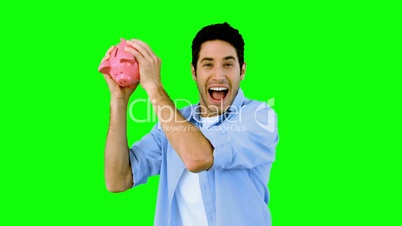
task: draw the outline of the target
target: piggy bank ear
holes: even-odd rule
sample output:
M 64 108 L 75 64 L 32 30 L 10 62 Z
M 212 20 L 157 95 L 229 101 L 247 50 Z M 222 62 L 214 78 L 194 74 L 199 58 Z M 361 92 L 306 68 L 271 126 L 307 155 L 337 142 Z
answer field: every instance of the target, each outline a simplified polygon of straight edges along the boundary
M 100 65 L 98 69 L 98 71 L 104 74 L 108 74 L 110 70 L 110 62 L 108 61 L 103 61 Z
M 121 53 L 120 57 L 120 61 L 118 62 L 122 63 L 129 62 L 127 63 L 133 64 L 135 63 L 135 59 L 134 55 L 131 55 L 133 54 L 126 52 L 122 52 L 124 53 Z

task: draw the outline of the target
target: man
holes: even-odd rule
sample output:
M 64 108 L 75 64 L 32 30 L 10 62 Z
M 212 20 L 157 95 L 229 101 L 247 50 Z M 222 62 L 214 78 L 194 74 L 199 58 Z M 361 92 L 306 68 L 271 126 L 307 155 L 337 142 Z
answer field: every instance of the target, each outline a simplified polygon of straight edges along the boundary
M 155 225 L 161 226 L 172 225 L 215 225 L 220 226 L 271 225 L 271 217 L 267 205 L 269 198 L 267 185 L 278 139 L 276 123 L 276 116 L 267 104 L 247 99 L 239 87 L 240 82 L 244 79 L 246 64 L 244 60 L 244 41 L 239 32 L 227 23 L 206 26 L 198 32 L 192 43 L 192 76 L 197 85 L 200 96 L 200 104 L 177 110 L 161 84 L 160 74 L 161 61 L 144 42 L 137 40 L 126 41 L 131 47 L 124 50 L 134 55 L 139 63 L 140 73 L 140 82 L 150 99 L 159 121 L 150 132 L 128 149 L 126 134 L 126 113 L 129 98 L 137 86 L 123 88 L 118 86 L 109 75 L 104 75 L 111 93 L 110 114 L 110 123 L 105 152 L 105 174 L 107 187 L 110 192 L 120 192 L 147 182 L 147 178 L 153 175 L 160 175 L 157 206 L 155 217 Z M 111 48 L 103 60 L 107 60 L 113 48 Z

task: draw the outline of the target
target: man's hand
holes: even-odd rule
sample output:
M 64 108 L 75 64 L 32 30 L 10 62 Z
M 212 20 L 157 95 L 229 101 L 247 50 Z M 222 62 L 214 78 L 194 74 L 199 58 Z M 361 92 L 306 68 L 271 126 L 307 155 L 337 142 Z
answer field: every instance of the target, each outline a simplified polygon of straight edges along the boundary
M 147 92 L 155 112 L 158 117 L 162 129 L 173 148 L 182 160 L 187 169 L 192 172 L 199 172 L 211 168 L 213 164 L 213 147 L 209 141 L 199 130 L 199 129 L 189 122 L 181 115 L 164 89 L 161 83 L 160 74 L 161 60 L 157 57 L 146 43 L 138 40 L 131 40 L 126 42 L 133 48 L 126 48 L 125 50 L 133 54 L 139 63 L 140 73 L 140 83 Z M 192 128 L 185 131 L 180 131 L 165 129 L 168 128 Z
M 139 66 L 140 82 L 143 88 L 148 92 L 152 89 L 158 87 L 162 87 L 160 76 L 161 60 L 155 54 L 147 44 L 139 40 L 133 39 L 126 42 L 133 48 L 126 47 L 125 50 L 126 51 L 133 54 L 138 62 L 139 62 Z
M 103 74 L 104 77 L 108 85 L 111 95 L 112 102 L 114 100 L 122 100 L 126 102 L 127 103 L 129 99 L 129 98 L 134 91 L 138 85 L 138 83 L 128 87 L 120 87 L 112 78 L 109 74 Z M 113 51 L 115 47 L 111 46 L 104 57 L 103 56 L 102 62 L 108 60 L 109 60 L 111 52 Z

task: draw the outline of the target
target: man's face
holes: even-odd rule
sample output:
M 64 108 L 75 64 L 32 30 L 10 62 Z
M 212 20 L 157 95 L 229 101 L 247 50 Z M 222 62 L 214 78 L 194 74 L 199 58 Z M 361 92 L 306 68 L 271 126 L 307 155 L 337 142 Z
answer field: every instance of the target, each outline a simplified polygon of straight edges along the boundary
M 245 63 L 240 67 L 237 54 L 235 48 L 227 42 L 219 40 L 214 40 L 205 42 L 201 45 L 196 72 L 192 64 L 192 70 L 193 78 L 196 82 L 200 93 L 201 116 L 208 117 L 219 115 L 223 113 L 232 103 L 238 91 L 240 82 L 244 78 L 245 70 Z

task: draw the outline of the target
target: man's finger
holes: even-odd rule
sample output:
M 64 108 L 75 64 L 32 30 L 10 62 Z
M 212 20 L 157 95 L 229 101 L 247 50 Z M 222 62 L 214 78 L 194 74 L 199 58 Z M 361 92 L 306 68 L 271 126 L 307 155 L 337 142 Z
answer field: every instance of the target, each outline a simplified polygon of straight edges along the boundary
M 109 59 L 111 55 L 111 53 L 114 49 L 116 47 L 112 46 L 107 50 L 107 51 L 104 57 L 102 58 L 101 62 L 102 62 Z
M 118 87 L 118 85 L 112 78 L 109 74 L 103 74 L 103 75 L 110 90 L 115 89 L 115 87 Z
M 113 51 L 115 47 L 112 45 L 107 51 L 105 55 L 105 56 L 108 55 L 110 56 L 111 52 Z
M 154 54 L 153 53 L 150 49 L 143 45 L 137 40 L 133 41 L 128 40 L 127 43 L 128 44 L 130 45 L 142 55 L 147 59 L 151 59 Z
M 110 58 L 110 54 L 105 55 L 102 59 L 102 61 L 108 60 Z
M 135 40 L 137 44 L 143 48 L 145 50 L 146 50 L 150 57 L 156 62 L 158 59 L 158 58 L 151 48 L 148 44 L 140 40 Z
M 130 86 L 129 87 L 129 88 L 134 89 L 139 85 L 139 82 L 138 82 L 134 84 Z
M 110 75 L 106 74 L 104 74 L 102 73 L 105 79 L 107 80 L 111 80 L 112 79 Z
M 134 56 L 139 63 L 140 64 L 144 64 L 146 60 L 145 59 L 145 58 L 140 52 L 133 48 L 127 47 L 125 47 L 124 50 L 134 55 Z

